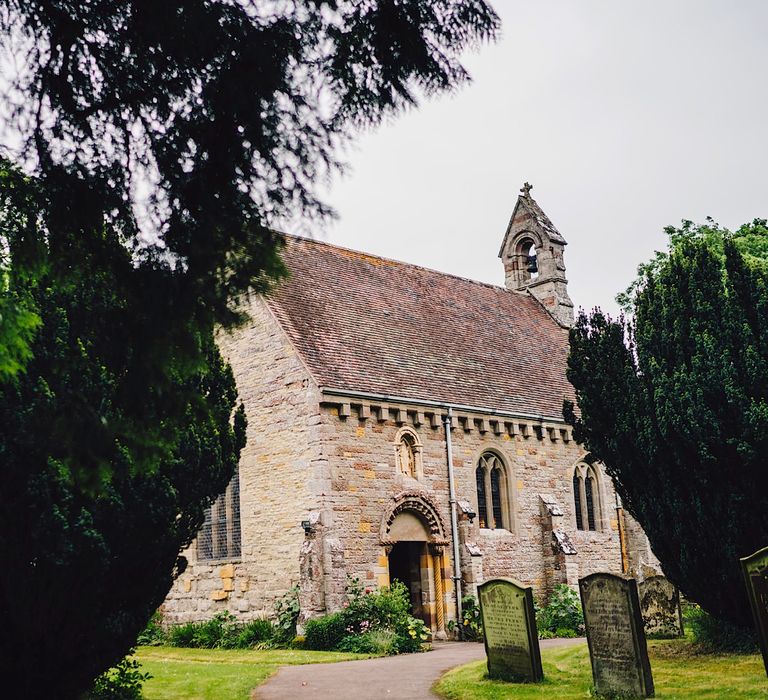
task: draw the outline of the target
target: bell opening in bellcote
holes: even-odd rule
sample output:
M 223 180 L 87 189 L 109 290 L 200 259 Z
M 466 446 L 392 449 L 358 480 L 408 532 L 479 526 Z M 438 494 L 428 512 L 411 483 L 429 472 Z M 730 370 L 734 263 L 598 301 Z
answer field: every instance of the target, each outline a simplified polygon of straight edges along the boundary
M 562 326 L 570 326 L 573 322 L 573 304 L 568 294 L 564 256 L 565 240 L 531 195 L 532 186 L 526 182 L 521 189 L 506 231 L 499 255 L 505 268 L 505 285 L 510 290 L 531 293 Z
M 524 274 L 521 275 L 522 281 L 534 280 L 538 278 L 539 274 L 538 262 L 536 246 L 534 240 L 523 240 L 521 243 L 517 261 L 515 261 Z
M 538 275 L 538 269 L 535 248 L 532 246 L 528 253 L 527 260 L 527 271 L 532 275 Z

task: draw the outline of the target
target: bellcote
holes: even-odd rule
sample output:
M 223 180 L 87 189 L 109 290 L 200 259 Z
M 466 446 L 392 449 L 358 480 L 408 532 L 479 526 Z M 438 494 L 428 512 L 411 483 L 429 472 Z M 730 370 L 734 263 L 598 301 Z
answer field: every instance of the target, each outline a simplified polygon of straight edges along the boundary
M 504 237 L 499 254 L 505 269 L 505 286 L 512 291 L 527 291 L 538 300 L 562 326 L 571 326 L 574 320 L 573 303 L 568 295 L 564 254 L 565 240 L 530 194 L 532 186 L 526 183 L 521 189 Z

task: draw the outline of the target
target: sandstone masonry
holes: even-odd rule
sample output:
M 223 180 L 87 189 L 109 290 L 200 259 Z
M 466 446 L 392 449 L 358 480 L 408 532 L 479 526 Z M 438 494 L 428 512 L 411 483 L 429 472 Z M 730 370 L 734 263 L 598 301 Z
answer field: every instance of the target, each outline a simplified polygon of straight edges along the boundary
M 575 440 L 561 417 L 562 398 L 574 398 L 565 377 L 568 327 L 572 306 L 567 294 L 562 252 L 565 241 L 530 196 L 529 188 L 520 196 L 501 250 L 508 290 L 310 241 L 286 239 L 285 259 L 292 276 L 271 298 L 253 302 L 250 326 L 218 340 L 234 371 L 249 421 L 239 472 L 241 549 L 239 557 L 215 560 L 201 556 L 195 543 L 184 553 L 190 564 L 170 592 L 162 610 L 169 621 L 201 620 L 226 609 L 244 620 L 271 615 L 276 601 L 298 585 L 301 621 L 341 608 L 350 576 L 370 587 L 387 586 L 395 576 L 409 587 L 413 612 L 423 618 L 438 637 L 446 636 L 457 609 L 456 584 L 471 595 L 486 578 L 505 575 L 531 586 L 542 600 L 561 582 L 576 587 L 579 578 L 595 572 L 655 574 L 658 565 L 639 526 L 621 510 L 610 480 Z M 451 441 L 458 528 L 452 530 L 447 457 L 448 432 Z M 532 245 L 539 261 L 530 261 Z

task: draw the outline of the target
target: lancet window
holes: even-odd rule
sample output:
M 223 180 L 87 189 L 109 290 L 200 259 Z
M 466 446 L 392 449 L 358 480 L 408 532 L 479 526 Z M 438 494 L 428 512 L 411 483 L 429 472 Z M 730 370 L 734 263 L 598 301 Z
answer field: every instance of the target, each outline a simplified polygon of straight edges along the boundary
M 506 466 L 500 456 L 492 452 L 487 452 L 482 454 L 478 462 L 475 473 L 477 494 L 479 524 L 481 528 L 511 530 L 513 523 L 509 490 L 509 479 Z
M 582 463 L 575 467 L 572 480 L 575 517 L 577 530 L 600 530 L 600 499 L 597 475 L 594 466 Z

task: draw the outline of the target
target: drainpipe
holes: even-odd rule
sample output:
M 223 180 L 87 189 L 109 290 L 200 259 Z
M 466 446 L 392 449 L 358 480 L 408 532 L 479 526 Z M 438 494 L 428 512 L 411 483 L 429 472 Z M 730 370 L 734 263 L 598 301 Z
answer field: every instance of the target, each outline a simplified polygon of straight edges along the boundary
M 450 512 L 454 575 L 453 579 L 456 598 L 457 620 L 457 627 L 459 631 L 459 638 L 463 639 L 461 578 L 460 555 L 458 536 L 457 513 L 452 455 L 451 431 L 452 411 L 448 406 L 444 422 L 446 446 Z

